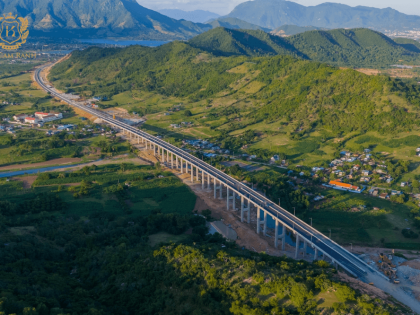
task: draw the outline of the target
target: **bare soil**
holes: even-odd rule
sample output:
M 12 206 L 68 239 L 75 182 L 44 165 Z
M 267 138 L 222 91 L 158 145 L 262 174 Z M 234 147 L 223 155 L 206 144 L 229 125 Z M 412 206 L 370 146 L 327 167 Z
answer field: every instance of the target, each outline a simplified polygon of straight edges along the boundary
M 357 71 L 363 73 L 367 75 L 376 75 L 381 74 L 381 71 L 380 70 L 372 69 L 367 69 L 361 68 L 359 69 L 354 69 Z
M 355 246 L 352 247 L 348 245 L 341 245 L 345 248 L 349 251 L 350 251 L 356 254 L 363 254 L 368 253 L 372 255 L 378 255 L 381 253 L 388 254 L 392 254 L 392 249 L 386 248 L 373 247 Z M 409 259 L 414 259 L 419 257 L 419 253 L 408 250 L 406 250 L 394 249 L 394 252 L 397 252 L 402 254 Z
M 22 181 L 23 183 L 23 188 L 25 189 L 29 189 L 33 186 L 32 185 L 36 180 L 38 176 L 23 176 L 25 177 L 21 177 L 11 178 L 11 180 Z
M 407 261 L 401 264 L 401 266 L 408 266 L 414 269 L 420 270 L 420 260 L 417 259 L 413 260 Z

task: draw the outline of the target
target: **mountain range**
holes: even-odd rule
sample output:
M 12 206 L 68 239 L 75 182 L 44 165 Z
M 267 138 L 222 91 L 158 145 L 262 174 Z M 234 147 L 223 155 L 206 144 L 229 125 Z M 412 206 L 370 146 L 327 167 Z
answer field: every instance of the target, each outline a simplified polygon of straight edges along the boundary
M 229 56 L 235 55 L 262 56 L 283 54 L 326 63 L 333 65 L 358 68 L 362 67 L 375 68 L 381 68 L 402 62 L 411 64 L 420 65 L 420 43 L 413 40 L 401 39 L 395 41 L 379 32 L 368 29 L 338 29 L 326 31 L 320 30 L 309 31 L 288 37 L 280 37 L 258 30 L 235 30 L 220 27 L 199 35 L 188 41 L 191 46 L 210 52 L 216 55 Z
M 347 5 L 335 3 L 325 3 L 315 6 L 304 6 L 297 3 L 283 0 L 256 0 L 254 1 L 249 1 L 239 4 L 227 17 L 237 18 L 256 25 L 267 28 L 274 29 L 283 25 L 312 26 L 324 28 L 370 28 L 381 31 L 385 30 L 408 29 L 420 28 L 420 16 L 408 15 L 399 12 L 391 8 L 381 9 L 362 6 L 352 7 Z
M 217 14 L 212 12 L 202 10 L 186 11 L 181 10 L 177 9 L 162 9 L 164 10 L 159 10 L 158 12 L 169 17 L 177 20 L 181 20 L 181 19 L 189 21 L 196 23 L 205 23 L 210 20 L 216 19 L 221 16 Z
M 179 21 L 143 7 L 134 0 L 0 0 L 0 11 L 15 14 L 29 19 L 30 38 L 34 36 L 90 38 L 102 38 L 106 37 L 162 40 L 185 39 L 190 38 L 211 28 L 208 24 L 199 24 L 183 20 Z

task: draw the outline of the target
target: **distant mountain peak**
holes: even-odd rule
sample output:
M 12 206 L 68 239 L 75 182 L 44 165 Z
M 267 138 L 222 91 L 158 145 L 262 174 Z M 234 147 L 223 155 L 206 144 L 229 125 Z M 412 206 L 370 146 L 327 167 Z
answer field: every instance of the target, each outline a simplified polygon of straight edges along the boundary
M 204 23 L 208 21 L 214 19 L 216 19 L 221 16 L 217 14 L 209 11 L 201 10 L 186 11 L 177 9 L 163 9 L 158 12 L 174 19 L 181 20 L 181 19 L 194 22 L 195 23 Z
M 204 24 L 198 24 L 187 21 L 178 21 L 154 11 L 141 6 L 134 0 L 0 0 L 0 8 L 2 12 L 11 12 L 20 16 L 28 18 L 32 36 L 56 36 L 61 37 L 98 38 L 111 37 L 166 40 L 181 39 L 188 39 L 211 28 Z
M 314 6 L 304 6 L 294 2 L 283 0 L 255 0 L 241 3 L 237 6 L 226 16 L 240 19 L 247 22 L 264 27 L 274 29 L 286 24 L 300 26 L 304 26 L 311 25 L 315 27 L 334 29 L 332 28 L 358 28 L 356 27 L 370 28 L 381 31 L 388 30 L 397 30 L 418 28 L 420 24 L 420 16 L 410 15 L 403 14 L 392 8 L 380 9 L 371 7 L 361 6 L 352 7 L 344 4 L 327 2 Z

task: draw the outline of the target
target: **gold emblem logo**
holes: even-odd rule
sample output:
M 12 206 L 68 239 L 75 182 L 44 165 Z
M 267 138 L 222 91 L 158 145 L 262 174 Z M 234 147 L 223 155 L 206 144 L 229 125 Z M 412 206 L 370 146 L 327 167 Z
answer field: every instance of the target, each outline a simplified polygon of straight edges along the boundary
M 0 47 L 7 50 L 14 50 L 20 48 L 21 45 L 25 43 L 27 38 L 29 34 L 28 27 L 28 19 L 23 18 L 21 17 L 13 16 L 11 12 L 7 15 L 3 14 L 3 17 L 0 17 Z

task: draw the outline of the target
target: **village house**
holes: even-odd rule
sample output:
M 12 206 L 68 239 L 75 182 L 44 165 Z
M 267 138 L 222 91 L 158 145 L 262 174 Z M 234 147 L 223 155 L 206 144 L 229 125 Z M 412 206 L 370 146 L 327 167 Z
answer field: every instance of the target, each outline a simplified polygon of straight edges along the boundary
M 48 122 L 60 119 L 64 118 L 63 117 L 62 113 L 50 113 L 36 112 L 35 115 L 35 117 L 44 122 Z
M 355 192 L 359 192 L 361 191 L 359 187 L 358 186 L 350 185 L 352 184 L 343 183 L 340 181 L 330 181 L 329 184 L 331 186 L 335 189 L 342 190 L 350 191 Z
M 16 121 L 20 121 L 25 120 L 26 116 L 27 117 L 29 116 L 25 114 L 20 114 L 13 116 L 13 119 Z
M 25 123 L 36 124 L 38 123 L 38 119 L 33 117 L 26 117 L 24 121 Z
M 384 199 L 388 199 L 389 197 L 387 193 L 383 193 L 379 195 L 379 198 Z
M 362 172 L 363 176 L 367 176 L 370 175 L 370 171 L 368 170 L 363 170 Z

